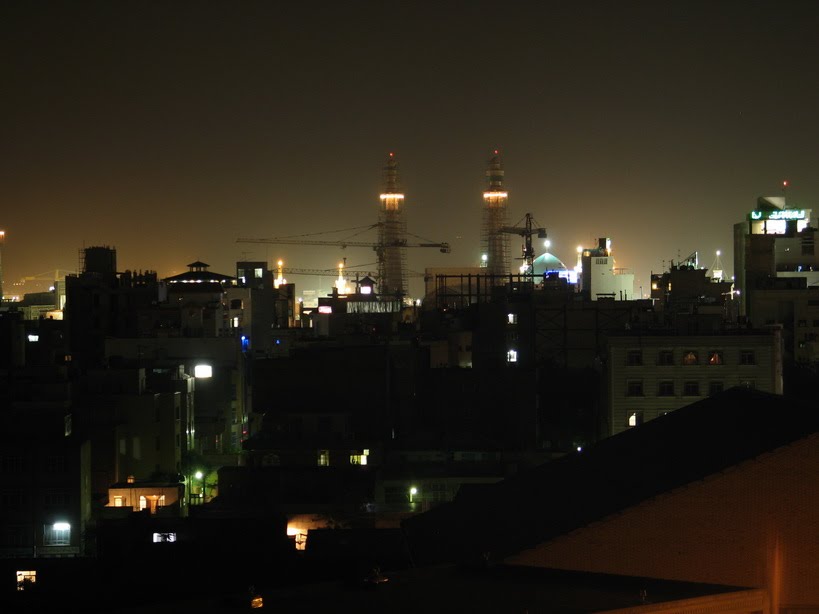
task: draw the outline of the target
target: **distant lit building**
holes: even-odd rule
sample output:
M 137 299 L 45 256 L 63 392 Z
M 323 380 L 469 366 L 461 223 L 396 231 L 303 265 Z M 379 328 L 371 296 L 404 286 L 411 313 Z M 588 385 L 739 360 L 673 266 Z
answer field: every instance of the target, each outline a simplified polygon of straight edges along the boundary
M 625 269 L 617 268 L 611 247 L 611 238 L 599 238 L 597 247 L 581 249 L 581 290 L 588 299 L 595 301 L 602 299 L 625 300 L 634 300 L 634 274 Z

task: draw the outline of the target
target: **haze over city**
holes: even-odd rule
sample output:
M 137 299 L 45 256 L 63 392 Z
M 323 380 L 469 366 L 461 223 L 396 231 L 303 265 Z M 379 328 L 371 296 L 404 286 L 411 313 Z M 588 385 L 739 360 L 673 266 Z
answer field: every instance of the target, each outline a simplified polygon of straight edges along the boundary
M 345 255 L 352 266 L 375 262 L 369 250 L 236 244 L 236 237 L 296 235 L 375 224 L 382 167 L 390 151 L 400 160 L 409 233 L 453 245 L 448 256 L 433 250 L 408 250 L 408 268 L 475 265 L 480 257 L 480 212 L 486 162 L 497 147 L 504 159 L 512 224 L 529 212 L 548 230 L 553 253 L 571 266 L 575 248 L 611 236 L 617 265 L 635 271 L 635 291 L 669 263 L 698 250 L 704 267 L 721 248 L 727 275 L 732 274 L 731 227 L 753 208 L 757 196 L 781 194 L 782 180 L 789 179 L 788 200 L 809 207 L 819 203 L 816 112 L 819 90 L 815 76 L 817 14 L 815 2 L 527 3 L 464 2 L 395 4 L 364 2 L 308 7 L 270 3 L 4 3 L 0 11 L 4 82 L 0 225 L 7 232 L 2 265 L 8 282 L 58 268 L 76 271 L 79 248 L 102 244 L 117 247 L 119 269 L 155 269 L 161 277 L 182 272 L 189 261 L 204 260 L 216 271 L 232 273 L 236 259 L 285 259 L 289 267 L 332 268 Z M 301 277 L 296 284 L 305 289 L 316 281 Z M 409 288 L 415 296 L 422 290 L 416 279 Z

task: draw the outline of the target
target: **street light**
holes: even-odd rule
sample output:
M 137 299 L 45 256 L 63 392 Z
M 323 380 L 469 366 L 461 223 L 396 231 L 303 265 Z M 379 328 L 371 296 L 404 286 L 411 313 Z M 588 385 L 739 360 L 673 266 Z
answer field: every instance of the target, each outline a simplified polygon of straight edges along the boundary
M 415 486 L 411 486 L 409 490 L 409 498 L 411 505 L 413 502 L 413 498 L 418 492 L 417 488 Z
M 200 496 L 203 504 L 205 497 L 205 478 L 204 480 L 205 474 L 201 471 L 197 471 L 194 475 L 195 479 L 201 480 L 201 491 Z

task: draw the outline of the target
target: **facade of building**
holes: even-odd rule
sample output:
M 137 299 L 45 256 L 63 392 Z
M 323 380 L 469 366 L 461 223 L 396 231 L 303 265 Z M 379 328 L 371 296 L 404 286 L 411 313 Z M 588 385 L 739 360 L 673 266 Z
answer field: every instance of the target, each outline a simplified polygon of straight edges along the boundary
M 668 413 L 698 400 L 738 386 L 779 394 L 783 392 L 782 369 L 782 341 L 780 327 L 773 327 L 766 330 L 692 336 L 688 335 L 620 333 L 609 335 L 607 365 L 609 386 L 607 435 L 613 435 Z

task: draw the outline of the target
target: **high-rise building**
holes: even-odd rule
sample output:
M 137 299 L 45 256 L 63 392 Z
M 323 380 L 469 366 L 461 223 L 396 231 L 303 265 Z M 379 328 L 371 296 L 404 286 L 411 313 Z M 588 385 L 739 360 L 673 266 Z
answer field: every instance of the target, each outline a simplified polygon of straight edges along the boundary
M 483 193 L 484 200 L 482 234 L 482 265 L 489 275 L 499 276 L 498 283 L 504 283 L 503 277 L 509 274 L 509 266 L 510 237 L 503 230 L 508 224 L 508 210 L 507 206 L 508 194 L 504 187 L 504 172 L 498 150 L 494 150 L 494 156 L 490 159 L 486 173 L 488 183 L 487 188 Z

